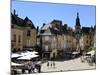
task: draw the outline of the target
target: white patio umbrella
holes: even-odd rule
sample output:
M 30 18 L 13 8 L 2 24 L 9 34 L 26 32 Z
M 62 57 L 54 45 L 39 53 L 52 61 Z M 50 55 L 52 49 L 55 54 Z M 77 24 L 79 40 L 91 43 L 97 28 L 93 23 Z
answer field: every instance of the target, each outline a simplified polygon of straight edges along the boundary
M 13 53 L 11 54 L 11 58 L 13 58 L 17 57 L 22 56 L 21 54 Z
M 25 53 L 21 53 L 21 56 L 24 56 L 33 54 L 37 54 L 39 52 L 34 51 L 32 52 L 26 51 Z
M 38 52 L 34 51 L 32 52 L 29 53 L 31 54 L 38 54 Z
M 28 55 L 24 56 L 17 59 L 28 60 L 32 60 L 30 59 L 40 56 L 38 55 Z
M 11 65 L 14 66 L 21 66 L 25 64 L 20 64 L 12 62 L 11 61 Z
M 21 55 L 22 56 L 28 55 L 30 52 L 28 51 L 24 52 L 22 52 Z
M 95 53 L 95 51 L 93 50 L 87 53 L 88 54 L 94 55 Z
M 11 58 L 19 57 L 22 56 L 20 57 L 27 56 L 28 58 L 28 55 L 32 55 L 36 57 L 38 55 L 35 55 L 39 53 L 35 51 L 31 52 L 27 51 L 25 52 L 24 52 L 20 54 L 16 53 L 12 53 Z
M 78 54 L 80 52 L 74 52 L 71 54 Z
M 30 54 L 30 53 L 31 52 L 28 51 L 24 52 L 20 54 L 16 53 L 12 53 L 11 57 L 13 58 L 21 56 L 24 56 Z

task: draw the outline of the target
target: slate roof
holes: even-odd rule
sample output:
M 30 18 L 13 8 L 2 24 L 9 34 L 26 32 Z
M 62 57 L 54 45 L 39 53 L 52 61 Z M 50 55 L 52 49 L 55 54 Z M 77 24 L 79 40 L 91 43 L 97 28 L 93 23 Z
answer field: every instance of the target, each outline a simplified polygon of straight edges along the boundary
M 89 27 L 82 27 L 82 33 L 90 33 L 91 29 L 93 28 Z
M 51 23 L 51 24 L 56 23 L 62 24 L 62 22 L 63 21 L 54 19 Z
M 43 33 L 40 35 L 53 35 L 50 29 L 50 28 Z
M 53 26 L 49 23 L 47 24 L 46 24 L 40 29 L 42 30 L 46 30 L 50 27 Z
M 52 28 L 50 28 L 51 33 L 53 34 L 57 34 L 62 35 L 62 32 L 58 29 L 59 30 Z
M 22 26 L 23 24 L 23 22 L 24 20 L 20 18 L 16 15 L 13 15 L 11 12 L 11 23 L 14 24 L 19 25 L 17 26 Z
M 46 31 L 49 30 L 51 31 L 48 33 L 53 34 L 58 35 L 56 34 L 60 35 L 65 34 L 66 36 L 66 34 L 70 35 L 74 35 L 75 33 L 74 34 L 73 29 L 67 26 L 62 25 L 62 21 L 58 20 L 54 20 L 50 23 L 46 24 L 41 28 L 40 33 L 41 34 L 45 34 L 46 32 L 46 36 L 47 35 Z M 54 25 L 55 23 L 55 26 L 52 27 L 52 25 Z
M 36 29 L 34 25 L 31 20 L 27 17 L 24 19 L 21 18 L 16 15 L 13 15 L 11 12 L 11 22 L 14 26 L 15 25 L 22 27 L 30 27 Z M 27 24 L 27 23 L 29 20 L 31 24 Z

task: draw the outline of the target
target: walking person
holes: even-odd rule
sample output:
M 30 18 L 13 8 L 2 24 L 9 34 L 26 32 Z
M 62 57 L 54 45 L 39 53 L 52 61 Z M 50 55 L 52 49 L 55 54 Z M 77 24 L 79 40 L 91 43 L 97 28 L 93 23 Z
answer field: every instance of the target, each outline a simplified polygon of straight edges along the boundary
M 53 67 L 55 67 L 55 62 L 53 62 Z
M 22 69 L 22 73 L 24 74 L 25 73 L 25 69 Z
M 32 71 L 33 73 L 35 68 L 35 63 L 33 62 L 31 63 Z
M 36 64 L 36 68 L 38 73 L 41 73 L 41 64 Z
M 41 73 L 41 65 L 39 63 L 38 68 L 38 72 Z
M 49 62 L 47 62 L 47 67 L 49 67 Z
M 29 65 L 28 68 L 28 73 L 31 73 L 31 69 Z
M 52 66 L 52 61 L 51 63 L 51 68 Z
M 28 68 L 28 73 L 31 73 L 32 72 L 32 68 L 31 61 L 27 64 Z

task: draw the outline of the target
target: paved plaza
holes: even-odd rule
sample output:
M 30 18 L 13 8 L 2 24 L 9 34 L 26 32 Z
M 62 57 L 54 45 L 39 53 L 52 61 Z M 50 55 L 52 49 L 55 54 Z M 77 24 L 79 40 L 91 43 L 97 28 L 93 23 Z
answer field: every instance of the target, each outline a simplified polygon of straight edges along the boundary
M 87 62 L 82 63 L 80 60 L 80 58 L 77 58 L 73 60 L 63 61 L 55 61 L 55 67 L 50 65 L 50 66 L 47 67 L 47 62 L 43 63 L 41 69 L 42 72 L 50 72 L 59 71 L 63 71 L 76 70 L 83 70 L 87 69 L 85 70 L 90 69 L 95 69 L 96 68 L 94 63 L 91 67 Z M 51 64 L 51 61 L 49 61 L 49 64 Z

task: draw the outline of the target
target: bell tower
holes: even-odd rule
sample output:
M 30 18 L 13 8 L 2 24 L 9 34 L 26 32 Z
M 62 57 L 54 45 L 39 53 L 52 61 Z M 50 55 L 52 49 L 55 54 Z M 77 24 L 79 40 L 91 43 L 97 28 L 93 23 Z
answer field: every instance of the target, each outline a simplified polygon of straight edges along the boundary
M 79 13 L 77 11 L 77 17 L 76 19 L 75 30 L 78 31 L 82 28 L 81 27 L 80 22 Z
M 76 41 L 77 46 L 76 51 L 79 51 L 80 53 L 80 43 L 81 31 L 81 27 L 80 22 L 79 13 L 77 13 L 77 15 L 75 27 L 75 35 L 77 42 Z

